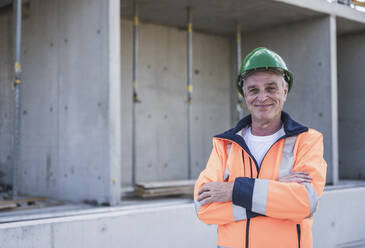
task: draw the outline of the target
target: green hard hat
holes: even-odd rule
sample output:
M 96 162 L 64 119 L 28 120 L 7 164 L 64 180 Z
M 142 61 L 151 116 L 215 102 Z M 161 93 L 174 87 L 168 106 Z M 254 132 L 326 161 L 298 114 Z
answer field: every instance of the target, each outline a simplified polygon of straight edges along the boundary
M 264 47 L 260 47 L 255 49 L 251 52 L 245 57 L 241 66 L 240 72 L 237 78 L 236 82 L 237 88 L 241 95 L 243 96 L 243 92 L 242 87 L 243 87 L 244 79 L 248 77 L 252 73 L 258 71 L 270 71 L 282 74 L 285 80 L 288 84 L 288 93 L 292 87 L 293 83 L 293 73 L 289 71 L 283 59 L 276 53 Z

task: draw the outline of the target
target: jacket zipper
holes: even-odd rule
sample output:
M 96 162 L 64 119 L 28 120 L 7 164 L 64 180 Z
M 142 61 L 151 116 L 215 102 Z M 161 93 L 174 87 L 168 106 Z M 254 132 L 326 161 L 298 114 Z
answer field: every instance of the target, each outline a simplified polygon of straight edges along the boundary
M 271 145 L 267 152 L 265 154 L 260 165 L 260 167 L 258 167 L 258 165 L 255 159 L 253 159 L 257 170 L 257 177 L 258 179 L 260 171 L 262 162 L 263 162 L 267 154 L 274 145 L 279 141 L 284 138 L 291 137 L 286 135 L 285 135 L 281 137 L 275 142 L 275 143 Z M 250 223 L 250 219 L 247 219 L 246 224 L 246 248 L 249 248 L 249 235 Z M 297 224 L 298 243 L 298 247 L 300 248 L 300 234 L 301 236 L 300 224 Z M 252 161 L 251 156 L 252 156 L 250 152 L 246 151 L 249 155 L 250 165 L 250 177 L 253 178 L 252 175 Z M 246 149 L 243 149 L 242 151 L 243 165 L 244 163 L 244 150 Z M 233 143 L 237 143 L 231 140 L 227 139 L 224 140 L 228 140 Z M 298 135 L 297 133 L 296 135 Z
M 297 229 L 298 243 L 298 248 L 302 247 L 301 246 L 300 243 L 301 245 L 301 229 L 300 224 L 298 224 L 296 225 Z
M 246 226 L 246 248 L 249 248 L 249 233 L 250 223 L 250 219 L 247 219 Z
M 285 135 L 281 137 L 272 144 L 265 154 L 259 167 L 258 166 L 256 167 L 258 168 L 257 175 L 258 173 L 257 178 L 259 177 L 260 170 L 261 172 L 262 163 L 264 160 L 266 156 L 272 147 L 279 141 L 284 138 L 290 137 Z
M 251 158 L 249 158 L 250 164 L 250 175 L 251 179 L 253 176 L 252 169 L 252 165 Z
M 248 248 L 249 248 L 249 235 L 250 223 L 250 219 L 248 218 L 246 222 L 246 243 L 245 247 Z M 250 177 L 253 178 L 252 169 L 252 164 L 251 157 L 249 157 L 250 165 Z M 243 163 L 244 165 L 244 151 L 242 151 Z

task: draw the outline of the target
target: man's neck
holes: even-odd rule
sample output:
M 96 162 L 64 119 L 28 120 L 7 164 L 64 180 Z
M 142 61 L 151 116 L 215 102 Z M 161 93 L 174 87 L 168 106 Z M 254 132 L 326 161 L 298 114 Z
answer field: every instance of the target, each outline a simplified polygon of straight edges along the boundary
M 268 121 L 264 120 L 256 120 L 253 118 L 252 117 L 251 129 L 251 133 L 256 136 L 266 136 L 271 135 L 278 131 L 281 127 L 282 125 L 280 116 L 279 116 L 273 120 Z

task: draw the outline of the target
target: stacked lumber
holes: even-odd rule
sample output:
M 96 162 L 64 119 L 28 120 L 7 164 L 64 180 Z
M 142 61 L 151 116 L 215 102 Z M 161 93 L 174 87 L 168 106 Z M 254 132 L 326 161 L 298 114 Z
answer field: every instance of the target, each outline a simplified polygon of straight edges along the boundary
M 41 201 L 45 201 L 45 198 L 41 197 L 33 197 L 31 198 L 21 198 L 13 200 L 0 200 L 0 210 L 13 209 L 26 208 L 30 208 L 30 207 L 35 205 L 36 203 Z
M 135 195 L 139 197 L 145 198 L 152 197 L 173 196 L 180 195 L 193 195 L 194 189 L 195 180 L 179 180 L 175 181 L 153 182 L 142 182 L 136 183 L 135 188 Z
M 365 7 L 365 2 L 364 1 L 352 0 L 352 4 L 363 7 Z

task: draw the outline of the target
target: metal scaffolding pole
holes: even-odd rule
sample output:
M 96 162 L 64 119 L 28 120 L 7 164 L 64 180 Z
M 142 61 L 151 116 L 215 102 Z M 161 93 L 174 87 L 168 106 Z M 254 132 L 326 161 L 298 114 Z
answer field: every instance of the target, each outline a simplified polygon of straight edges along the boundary
M 137 84 L 138 50 L 138 46 L 139 30 L 138 28 L 139 24 L 138 11 L 138 7 L 136 2 L 134 2 L 134 12 L 133 35 L 133 73 L 132 77 L 133 83 L 133 96 L 132 123 L 132 186 L 134 186 L 136 182 L 136 104 L 140 102 L 138 98 L 137 91 Z
M 188 135 L 187 140 L 188 162 L 188 179 L 192 179 L 192 165 L 191 144 L 192 129 L 191 131 L 192 124 L 191 122 L 192 120 L 192 93 L 193 89 L 192 82 L 192 14 L 191 7 L 188 7 L 187 10 L 187 137 Z
M 242 62 L 242 53 L 241 32 L 241 28 L 240 24 L 237 23 L 236 29 L 237 35 L 236 33 L 237 39 L 236 37 L 237 49 L 237 75 L 238 75 L 240 71 L 240 67 Z M 243 97 L 238 92 L 237 106 L 237 110 L 239 114 L 239 119 L 241 119 L 244 117 L 243 114 Z
M 20 52 L 21 46 L 22 12 L 22 0 L 13 0 L 13 8 L 15 15 L 15 20 L 16 24 L 15 29 L 15 51 L 14 74 L 14 124 L 13 128 L 12 149 L 12 163 L 13 161 L 12 170 L 12 182 L 13 186 L 12 193 L 12 198 L 15 199 L 17 198 L 17 170 L 19 157 L 20 135 L 20 84 L 22 83 L 21 78 L 21 73 Z

